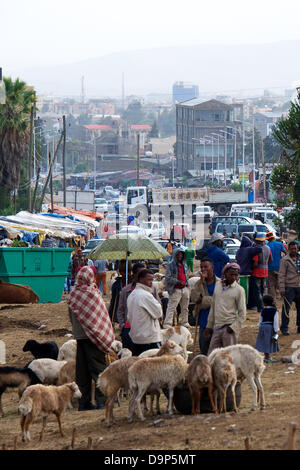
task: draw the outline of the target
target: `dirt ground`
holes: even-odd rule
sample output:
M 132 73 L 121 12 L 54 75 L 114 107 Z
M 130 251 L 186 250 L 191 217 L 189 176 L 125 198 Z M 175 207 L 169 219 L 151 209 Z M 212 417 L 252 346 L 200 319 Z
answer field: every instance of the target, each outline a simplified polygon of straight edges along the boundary
M 300 335 L 296 334 L 294 311 L 291 315 L 290 336 L 279 336 L 280 352 L 273 356 L 280 360 L 275 363 L 266 365 L 262 378 L 267 406 L 264 411 L 250 412 L 252 401 L 252 394 L 247 383 L 242 384 L 242 400 L 238 414 L 230 413 L 223 415 L 202 414 L 197 416 L 175 414 L 172 418 L 165 414 L 159 417 L 148 417 L 144 423 L 136 420 L 130 425 L 127 421 L 128 401 L 122 399 L 120 408 L 116 406 L 113 411 L 118 420 L 117 424 L 108 429 L 104 422 L 104 410 L 79 412 L 75 409 L 66 411 L 61 420 L 65 437 L 60 436 L 55 416 L 49 416 L 42 444 L 38 441 L 41 428 L 41 417 L 31 427 L 31 443 L 22 444 L 18 412 L 18 396 L 16 390 L 12 389 L 4 393 L 2 400 L 5 417 L 0 419 L 0 449 L 4 444 L 7 449 L 12 449 L 17 437 L 17 449 L 61 450 L 70 447 L 73 428 L 76 427 L 75 449 L 87 449 L 88 438 L 92 438 L 92 448 L 110 450 L 131 450 L 136 449 L 159 450 L 245 449 L 245 438 L 250 437 L 251 449 L 284 449 L 287 441 L 289 422 L 297 422 L 296 448 L 300 450 L 300 435 L 298 428 L 300 421 L 300 368 L 293 364 L 281 363 L 280 358 L 284 355 L 291 355 L 294 351 L 291 346 L 294 340 L 300 340 Z M 30 353 L 21 351 L 27 339 L 35 339 L 41 342 L 53 339 L 60 346 L 69 339 L 66 334 L 72 333 L 67 311 L 66 294 L 58 304 L 42 304 L 13 306 L 0 305 L 0 339 L 6 343 L 6 365 L 22 367 L 33 358 Z M 241 343 L 247 343 L 254 346 L 258 329 L 258 314 L 249 311 L 239 339 Z M 161 398 L 162 410 L 166 410 L 167 401 Z

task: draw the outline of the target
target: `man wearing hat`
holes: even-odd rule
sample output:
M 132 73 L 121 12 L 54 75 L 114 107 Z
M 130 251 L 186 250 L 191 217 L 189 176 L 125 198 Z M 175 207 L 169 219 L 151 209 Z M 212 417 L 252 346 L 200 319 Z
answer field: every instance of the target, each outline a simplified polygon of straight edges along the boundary
M 230 262 L 229 256 L 225 254 L 222 248 L 223 244 L 224 236 L 218 233 L 212 235 L 209 245 L 207 249 L 207 257 L 213 261 L 214 267 L 214 273 L 217 277 L 221 278 L 223 268 L 226 264 Z
M 264 306 L 262 297 L 263 298 L 265 286 L 266 279 L 268 278 L 268 263 L 272 261 L 272 254 L 270 248 L 265 244 L 266 238 L 265 233 L 256 233 L 254 240 L 255 244 L 254 246 L 262 246 L 262 252 L 254 256 L 252 260 L 253 261 L 252 270 L 249 282 L 249 290 L 248 309 L 252 309 L 257 308 L 257 311 L 260 313 Z
M 278 288 L 278 275 L 280 267 L 280 262 L 282 253 L 286 254 L 286 250 L 284 246 L 280 241 L 276 241 L 273 233 L 269 231 L 266 235 L 266 240 L 271 251 L 272 255 L 272 259 L 268 265 L 268 292 L 273 298 L 276 302 L 276 292 Z

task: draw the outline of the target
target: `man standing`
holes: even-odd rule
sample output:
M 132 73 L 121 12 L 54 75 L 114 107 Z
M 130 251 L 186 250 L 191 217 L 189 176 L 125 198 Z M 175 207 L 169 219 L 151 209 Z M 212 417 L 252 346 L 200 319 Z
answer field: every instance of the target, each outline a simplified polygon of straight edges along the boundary
M 131 326 L 129 335 L 133 343 L 133 355 L 136 356 L 149 349 L 155 348 L 159 348 L 161 344 L 161 337 L 159 320 L 162 316 L 162 307 L 160 302 L 154 298 L 152 290 L 153 275 L 151 271 L 147 269 L 142 269 L 137 276 L 137 283 L 134 290 L 130 295 L 127 301 L 128 316 L 128 320 Z
M 297 242 L 293 241 L 288 244 L 288 254 L 281 259 L 278 278 L 279 282 L 279 291 L 284 300 L 282 311 L 282 320 L 280 329 L 283 335 L 289 335 L 288 329 L 289 323 L 289 313 L 292 303 L 295 302 L 297 311 L 297 333 L 300 333 L 300 258 L 298 252 L 298 247 Z
M 192 290 L 191 295 L 191 301 L 195 303 L 194 314 L 196 318 L 196 325 L 198 324 L 200 328 L 199 335 L 199 345 L 201 354 L 207 355 L 210 343 L 210 338 L 204 338 L 204 332 L 207 326 L 207 321 L 212 301 L 212 297 L 214 293 L 216 282 L 221 280 L 214 275 L 214 266 L 212 261 L 208 258 L 203 258 L 201 261 L 201 279 L 196 284 Z
M 97 259 L 94 261 L 94 265 L 97 270 L 96 278 L 96 282 L 98 287 L 101 291 L 103 295 L 106 295 L 106 270 L 108 267 L 108 260 L 102 259 Z M 101 283 L 101 289 L 100 286 L 100 281 Z
M 184 326 L 189 327 L 188 318 L 188 310 L 190 294 L 188 287 L 188 272 L 185 260 L 185 253 L 183 249 L 179 248 L 173 248 L 172 261 L 167 265 L 165 278 L 166 286 L 169 296 L 168 306 L 163 326 L 166 329 L 173 326 L 174 315 L 178 304 L 180 304 L 182 317 L 180 322 Z
M 272 261 L 272 254 L 270 249 L 265 243 L 265 233 L 257 233 L 255 237 L 255 246 L 257 245 L 262 247 L 262 252 L 258 254 L 253 257 L 253 265 L 251 274 L 249 282 L 249 291 L 248 308 L 250 309 L 257 308 L 257 311 L 259 314 L 264 307 L 263 302 L 263 298 L 266 280 L 268 277 L 268 263 Z
M 208 339 L 212 334 L 208 355 L 217 347 L 225 347 L 231 345 L 237 344 L 238 336 L 246 317 L 246 313 L 245 290 L 238 284 L 239 272 L 239 265 L 235 263 L 228 263 L 223 270 L 221 282 L 217 282 L 215 288 L 207 323 L 207 327 L 204 332 L 204 337 Z
M 120 292 L 118 308 L 117 313 L 117 317 L 119 324 L 121 332 L 120 334 L 121 336 L 123 347 L 132 350 L 133 348 L 132 341 L 129 335 L 130 330 L 131 326 L 127 318 L 128 314 L 127 305 L 127 300 L 129 296 L 134 290 L 136 286 L 139 272 L 145 269 L 145 265 L 141 263 L 136 263 L 133 265 L 132 272 L 133 278 L 132 282 L 126 285 Z M 160 299 L 156 289 L 152 284 L 152 293 L 155 299 L 160 302 Z
M 213 261 L 214 267 L 214 273 L 217 277 L 221 278 L 222 270 L 226 263 L 230 262 L 229 256 L 225 254 L 222 248 L 223 244 L 224 235 L 216 233 L 211 236 L 210 244 L 207 249 L 207 256 Z
M 286 250 L 284 246 L 281 242 L 275 240 L 274 234 L 271 232 L 266 233 L 266 239 L 268 242 L 268 247 L 270 248 L 272 255 L 272 260 L 268 266 L 268 292 L 273 298 L 276 303 L 276 292 L 278 288 L 278 273 L 280 268 L 280 264 L 282 253 L 286 253 Z

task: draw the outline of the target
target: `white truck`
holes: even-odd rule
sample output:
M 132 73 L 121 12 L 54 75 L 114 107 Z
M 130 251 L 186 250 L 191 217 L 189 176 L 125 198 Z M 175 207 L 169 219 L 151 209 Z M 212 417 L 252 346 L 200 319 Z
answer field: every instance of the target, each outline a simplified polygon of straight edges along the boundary
M 214 209 L 219 215 L 224 215 L 230 212 L 231 205 L 237 203 L 248 202 L 248 194 L 246 191 L 242 192 L 238 192 L 219 190 L 212 190 L 208 187 L 198 188 L 176 188 L 172 187 L 158 188 L 154 188 L 143 186 L 127 187 L 126 198 L 126 203 L 127 209 L 138 211 L 143 210 L 146 206 L 149 215 L 160 211 L 167 207 L 179 207 L 187 213 L 187 209 L 192 214 L 196 211 L 196 206 L 203 205 L 208 205 Z

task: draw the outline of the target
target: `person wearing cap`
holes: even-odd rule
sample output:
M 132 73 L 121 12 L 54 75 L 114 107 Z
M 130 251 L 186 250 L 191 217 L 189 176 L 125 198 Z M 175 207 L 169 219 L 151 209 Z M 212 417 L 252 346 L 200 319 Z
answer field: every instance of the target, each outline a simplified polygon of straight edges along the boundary
M 248 309 L 254 310 L 256 307 L 259 314 L 264 307 L 263 302 L 263 298 L 266 280 L 268 277 L 268 264 L 272 259 L 272 254 L 270 249 L 265 243 L 265 233 L 256 233 L 254 241 L 255 241 L 255 246 L 262 246 L 262 252 L 254 256 L 252 260 L 253 261 L 252 270 L 249 282 L 249 288 Z
M 282 319 L 280 329 L 283 335 L 289 335 L 288 329 L 289 323 L 289 312 L 293 302 L 295 302 L 297 313 L 297 333 L 300 334 L 300 257 L 298 253 L 298 245 L 295 241 L 291 241 L 288 246 L 288 254 L 281 259 L 278 280 L 280 293 L 284 301 L 282 309 Z
M 275 240 L 275 235 L 271 232 L 266 233 L 266 240 L 271 251 L 272 255 L 272 259 L 268 265 L 268 293 L 272 296 L 275 301 L 276 299 L 276 292 L 278 289 L 278 275 L 280 267 L 280 264 L 282 253 L 286 254 L 286 250 L 284 246 L 281 242 Z
M 207 338 L 211 337 L 210 345 L 208 351 L 208 355 L 216 348 L 237 344 L 239 334 L 246 317 L 246 307 L 245 290 L 238 284 L 240 269 L 238 263 L 229 263 L 223 268 L 221 281 L 217 281 L 215 287 L 210 310 L 207 321 L 207 326 L 204 332 L 204 337 Z
M 211 238 L 210 243 L 207 249 L 207 257 L 213 261 L 214 267 L 214 273 L 217 277 L 221 278 L 223 268 L 226 264 L 230 262 L 229 256 L 225 254 L 222 248 L 223 244 L 224 237 L 222 234 L 214 233 Z

